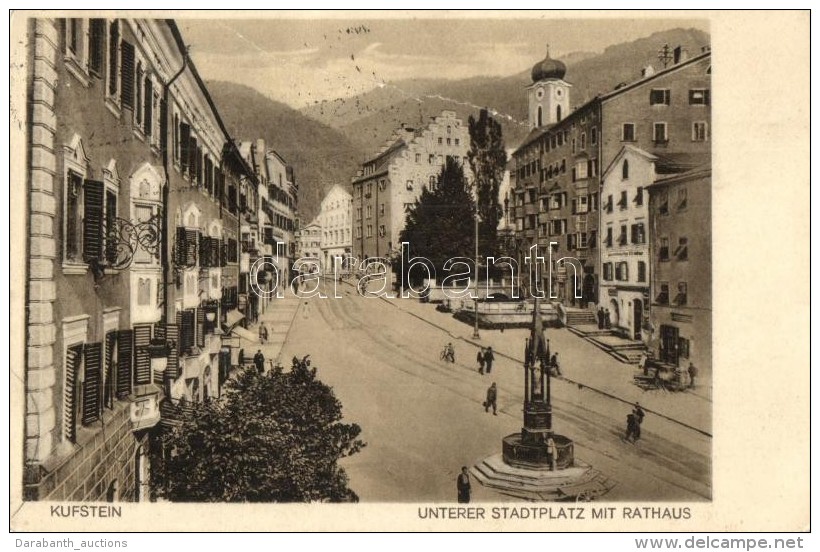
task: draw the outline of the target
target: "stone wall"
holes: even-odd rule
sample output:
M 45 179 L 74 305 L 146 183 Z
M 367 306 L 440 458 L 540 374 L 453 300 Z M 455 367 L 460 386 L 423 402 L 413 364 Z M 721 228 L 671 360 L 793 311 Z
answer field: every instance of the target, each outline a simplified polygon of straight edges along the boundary
M 106 501 L 110 484 L 116 480 L 118 484 L 119 500 L 135 501 L 135 457 L 139 443 L 132 433 L 129 415 L 129 404 L 117 403 L 116 408 L 109 414 L 102 428 L 79 435 L 77 445 L 55 466 L 44 465 L 32 466 L 27 474 L 24 495 L 26 500 L 43 500 Z

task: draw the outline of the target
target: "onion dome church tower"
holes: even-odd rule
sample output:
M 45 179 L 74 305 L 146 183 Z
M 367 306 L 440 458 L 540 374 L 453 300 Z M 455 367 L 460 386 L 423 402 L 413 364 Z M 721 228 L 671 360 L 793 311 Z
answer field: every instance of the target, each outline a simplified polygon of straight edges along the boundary
M 529 125 L 531 129 L 538 128 L 545 125 L 551 125 L 558 122 L 569 113 L 569 99 L 571 84 L 563 80 L 566 70 L 565 64 L 560 61 L 550 58 L 549 51 L 549 46 L 547 46 L 547 53 L 545 58 L 534 65 L 531 72 L 532 84 L 528 87 Z

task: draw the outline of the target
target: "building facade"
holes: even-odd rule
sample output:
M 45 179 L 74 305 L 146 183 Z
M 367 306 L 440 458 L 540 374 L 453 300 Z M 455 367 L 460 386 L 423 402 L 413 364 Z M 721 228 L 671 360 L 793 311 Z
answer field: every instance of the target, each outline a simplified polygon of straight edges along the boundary
M 711 203 L 711 163 L 689 171 L 660 179 L 648 187 L 649 223 L 653 230 L 649 253 L 652 260 L 651 294 L 652 302 L 650 319 L 653 336 L 650 346 L 656 359 L 686 369 L 691 361 L 698 369 L 700 376 L 709 379 L 711 375 L 712 282 Z
M 248 240 L 254 242 L 255 247 L 249 250 L 248 262 L 251 266 L 258 261 L 263 269 L 261 277 L 256 277 L 253 284 L 268 292 L 276 279 L 271 273 L 273 266 L 279 273 L 279 282 L 289 281 L 290 270 L 296 255 L 297 244 L 296 235 L 296 215 L 298 190 L 293 170 L 277 152 L 267 147 L 264 139 L 260 138 L 252 142 L 240 142 L 239 150 L 246 163 L 252 168 L 256 177 L 255 202 L 251 207 L 256 224 L 248 227 Z M 259 311 L 264 311 L 271 299 L 263 294 L 261 298 L 251 291 L 249 300 Z
M 465 174 L 470 174 L 466 156 L 470 146 L 469 131 L 453 111 L 445 110 L 420 130 L 404 126 L 395 132 L 377 155 L 365 162 L 357 175 L 352 181 L 353 211 L 352 242 L 353 254 L 360 261 L 371 257 L 391 257 L 396 255 L 400 249 L 399 236 L 405 225 L 406 214 L 421 194 L 422 188 L 434 186 L 447 158 L 452 157 L 464 166 Z
M 322 255 L 322 228 L 318 218 L 301 227 L 297 232 L 297 259 L 313 259 L 320 260 Z
M 545 271 L 542 290 L 564 305 L 595 308 L 607 306 L 608 299 L 599 297 L 601 283 L 601 169 L 610 165 L 625 145 L 632 145 L 651 154 L 670 152 L 700 154 L 709 154 L 711 53 L 707 49 L 691 59 L 683 50 L 677 49 L 673 65 L 659 71 L 644 67 L 641 79 L 599 96 L 568 113 L 564 108 L 569 102 L 570 84 L 563 80 L 566 70 L 564 64 L 548 57 L 537 64 L 532 69 L 533 84 L 528 88 L 530 133 L 514 153 L 511 174 L 514 193 L 512 201 L 519 253 L 537 243 L 544 253 L 552 242 L 552 265 Z
M 647 188 L 658 178 L 662 178 L 691 169 L 706 161 L 706 156 L 700 155 L 669 153 L 654 155 L 630 145 L 625 145 L 604 173 L 602 181 L 601 236 L 601 282 L 599 295 L 602 307 L 608 311 L 612 329 L 623 337 L 648 343 L 652 336 L 649 321 L 651 304 L 650 287 L 652 262 L 649 256 L 649 237 L 650 231 Z
M 195 401 L 220 394 L 220 339 L 215 336 L 219 319 L 224 319 L 239 272 L 236 250 L 240 222 L 230 200 L 243 170 L 225 172 L 226 159 L 236 154 L 226 147 L 227 133 L 191 61 L 176 25 L 170 20 L 43 18 L 29 20 L 29 47 L 27 209 L 28 286 L 24 497 L 30 500 L 144 500 L 149 498 L 148 480 L 154 437 L 161 428 L 161 407 L 183 399 Z
M 320 211 L 317 219 L 321 228 L 321 258 L 323 273 L 328 274 L 336 274 L 348 269 L 347 259 L 352 255 L 352 247 L 351 232 L 353 227 L 352 220 L 352 195 L 339 185 L 334 185 L 328 192 L 322 201 Z

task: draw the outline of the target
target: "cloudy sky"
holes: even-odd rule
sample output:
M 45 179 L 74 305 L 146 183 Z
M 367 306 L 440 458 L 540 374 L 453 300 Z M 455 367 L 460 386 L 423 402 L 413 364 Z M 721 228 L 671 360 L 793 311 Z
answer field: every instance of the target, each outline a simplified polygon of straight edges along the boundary
M 610 45 L 643 37 L 658 31 L 679 27 L 708 30 L 708 22 L 700 19 L 665 19 L 637 17 L 633 19 L 553 19 L 549 14 L 518 12 L 494 19 L 487 12 L 447 14 L 415 12 L 386 19 L 378 11 L 363 14 L 347 13 L 331 17 L 324 13 L 313 19 L 303 13 L 276 14 L 274 19 L 176 19 L 200 74 L 207 80 L 227 80 L 249 85 L 274 99 L 298 108 L 319 101 L 351 96 L 398 80 L 414 78 L 443 78 L 454 79 L 478 76 L 508 76 L 529 68 L 544 55 L 547 42 L 553 58 L 576 52 L 600 52 Z

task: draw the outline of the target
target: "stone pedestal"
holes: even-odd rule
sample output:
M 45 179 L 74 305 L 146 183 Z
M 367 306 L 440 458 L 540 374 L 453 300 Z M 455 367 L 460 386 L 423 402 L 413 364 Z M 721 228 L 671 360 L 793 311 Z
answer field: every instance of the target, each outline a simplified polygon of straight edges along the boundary
M 576 460 L 573 466 L 562 469 L 537 468 L 512 466 L 503 459 L 502 454 L 495 454 L 474 465 L 471 470 L 471 474 L 480 484 L 501 494 L 531 501 L 589 500 L 602 496 L 616 484 L 588 465 Z

